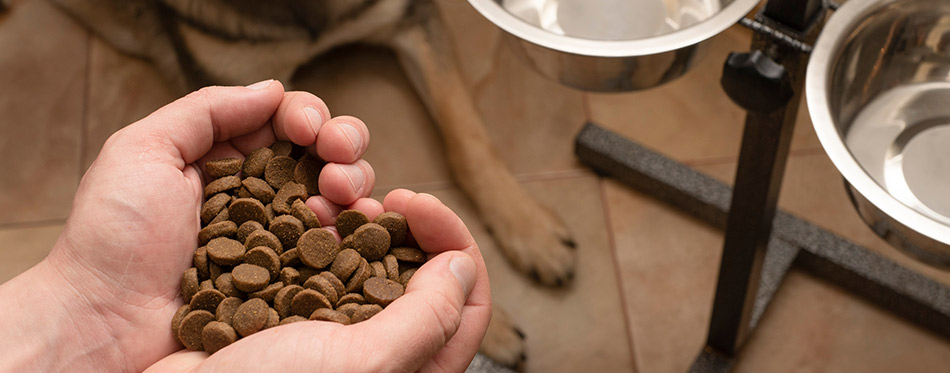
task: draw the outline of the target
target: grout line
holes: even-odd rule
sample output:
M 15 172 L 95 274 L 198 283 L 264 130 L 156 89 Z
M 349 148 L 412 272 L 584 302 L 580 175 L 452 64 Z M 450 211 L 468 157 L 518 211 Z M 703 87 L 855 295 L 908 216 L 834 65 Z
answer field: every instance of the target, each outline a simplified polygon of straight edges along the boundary
M 65 218 L 61 219 L 53 219 L 43 220 L 24 222 L 17 222 L 0 224 L 0 231 L 6 230 L 10 230 L 30 228 L 36 228 L 63 225 L 66 223 L 66 219 Z
M 633 332 L 633 325 L 628 313 L 628 301 L 625 295 L 624 282 L 623 282 L 616 244 L 615 233 L 610 223 L 610 207 L 607 201 L 606 184 L 604 178 L 598 178 L 599 189 L 606 226 L 608 241 L 612 256 L 616 280 L 620 292 L 619 296 L 622 308 L 622 313 L 625 325 L 626 333 L 629 345 L 631 362 L 635 372 L 641 371 L 638 365 L 639 358 L 637 358 Z

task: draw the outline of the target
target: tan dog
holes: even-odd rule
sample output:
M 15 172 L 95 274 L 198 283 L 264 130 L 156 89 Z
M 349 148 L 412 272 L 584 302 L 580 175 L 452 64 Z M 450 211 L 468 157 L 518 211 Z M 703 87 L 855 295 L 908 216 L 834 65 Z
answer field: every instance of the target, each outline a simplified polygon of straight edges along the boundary
M 244 84 L 273 77 L 287 83 L 295 71 L 316 56 L 340 45 L 359 42 L 388 46 L 395 51 L 404 70 L 437 124 L 443 139 L 450 168 L 459 186 L 474 203 L 483 221 L 510 262 L 522 272 L 547 285 L 562 285 L 572 278 L 575 262 L 574 243 L 562 221 L 548 209 L 542 206 L 520 186 L 494 149 L 455 62 L 455 54 L 436 7 L 430 0 L 324 0 L 318 1 L 296 0 L 51 0 L 119 50 L 148 60 L 176 87 L 184 92 L 209 84 Z M 515 366 L 524 361 L 523 334 L 500 312 L 496 312 L 481 352 L 508 366 Z

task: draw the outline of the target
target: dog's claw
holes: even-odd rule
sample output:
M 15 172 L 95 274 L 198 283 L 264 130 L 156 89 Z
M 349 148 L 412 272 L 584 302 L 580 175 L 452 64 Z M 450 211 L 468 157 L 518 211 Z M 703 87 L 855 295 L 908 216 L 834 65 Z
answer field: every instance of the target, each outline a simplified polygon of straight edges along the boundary
M 562 238 L 561 241 L 565 246 L 572 250 L 576 250 L 577 249 L 577 245 L 575 241 L 571 238 Z

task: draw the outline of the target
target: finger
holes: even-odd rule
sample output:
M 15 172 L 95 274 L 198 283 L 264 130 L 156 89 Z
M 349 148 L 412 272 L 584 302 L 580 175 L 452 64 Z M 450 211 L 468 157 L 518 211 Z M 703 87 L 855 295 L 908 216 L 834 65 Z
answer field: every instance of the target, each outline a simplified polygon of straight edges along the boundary
M 184 372 L 191 371 L 205 360 L 209 356 L 206 352 L 198 351 L 180 350 L 160 360 L 147 368 L 144 372 Z
M 352 164 L 328 163 L 321 171 L 318 182 L 320 194 L 325 197 L 331 202 L 343 206 L 352 204 L 359 198 L 364 197 L 368 197 L 372 192 L 373 187 L 375 183 L 375 174 L 373 169 L 369 163 L 361 159 Z
M 384 197 L 383 204 L 385 211 L 393 211 L 398 212 L 401 214 L 405 212 L 408 201 L 418 193 L 416 193 L 406 189 L 398 188 L 391 191 Z
M 405 211 L 394 210 L 406 217 L 409 228 L 420 247 L 425 251 L 431 253 L 438 253 L 450 250 L 477 250 L 476 242 L 462 220 L 452 211 L 434 196 L 426 193 L 419 193 L 408 199 L 405 203 Z M 397 195 L 393 198 L 402 198 Z M 392 201 L 393 205 L 398 201 Z
M 274 143 L 277 139 L 274 133 L 272 126 L 268 125 L 264 125 L 256 130 L 244 135 L 236 137 L 229 142 L 243 154 L 247 155 L 253 151 L 263 147 L 268 147 Z
M 316 215 L 322 226 L 331 226 L 335 224 L 335 219 L 342 209 L 339 205 L 334 204 L 322 196 L 312 196 L 305 203 Z
M 248 87 L 205 87 L 165 106 L 143 119 L 129 126 L 121 138 L 126 141 L 119 143 L 116 150 L 128 154 L 138 154 L 144 152 L 159 159 L 166 159 L 181 169 L 186 164 L 194 162 L 210 150 L 214 142 L 220 142 L 249 133 L 263 126 L 275 112 L 282 98 L 283 87 L 280 82 L 271 80 L 255 84 Z M 136 153 L 127 153 L 134 149 Z
M 378 201 L 374 199 L 370 198 L 360 198 L 355 202 L 347 208 L 360 211 L 365 215 L 366 215 L 369 221 L 373 221 L 378 215 L 384 212 L 383 205 Z
M 361 158 L 367 149 L 370 138 L 369 130 L 363 122 L 357 118 L 350 116 L 340 116 L 327 121 L 320 130 L 316 140 L 316 146 L 317 154 L 323 159 L 329 162 L 352 163 Z
M 285 92 L 280 105 L 275 114 L 273 124 L 274 132 L 278 139 L 287 140 L 302 146 L 309 146 L 315 144 L 320 130 L 324 123 L 331 117 L 327 105 L 319 98 L 308 92 Z

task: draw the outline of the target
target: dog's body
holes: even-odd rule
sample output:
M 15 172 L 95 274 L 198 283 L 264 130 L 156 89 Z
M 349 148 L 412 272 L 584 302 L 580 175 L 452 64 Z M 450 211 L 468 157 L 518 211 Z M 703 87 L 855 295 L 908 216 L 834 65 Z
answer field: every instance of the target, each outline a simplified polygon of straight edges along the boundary
M 394 50 L 410 80 L 438 126 L 444 142 L 450 168 L 460 187 L 471 199 L 499 246 L 515 267 L 544 284 L 559 285 L 569 281 L 573 274 L 575 245 L 560 219 L 533 199 L 517 182 L 495 151 L 454 60 L 454 52 L 436 7 L 430 0 L 279 0 L 265 1 L 243 0 L 52 0 L 120 51 L 148 60 L 176 87 L 183 92 L 208 84 L 245 84 L 274 77 L 287 83 L 297 68 L 330 49 L 349 43 L 361 42 L 387 46 Z M 514 365 L 524 358 L 521 334 L 497 312 L 481 350 L 499 362 Z

